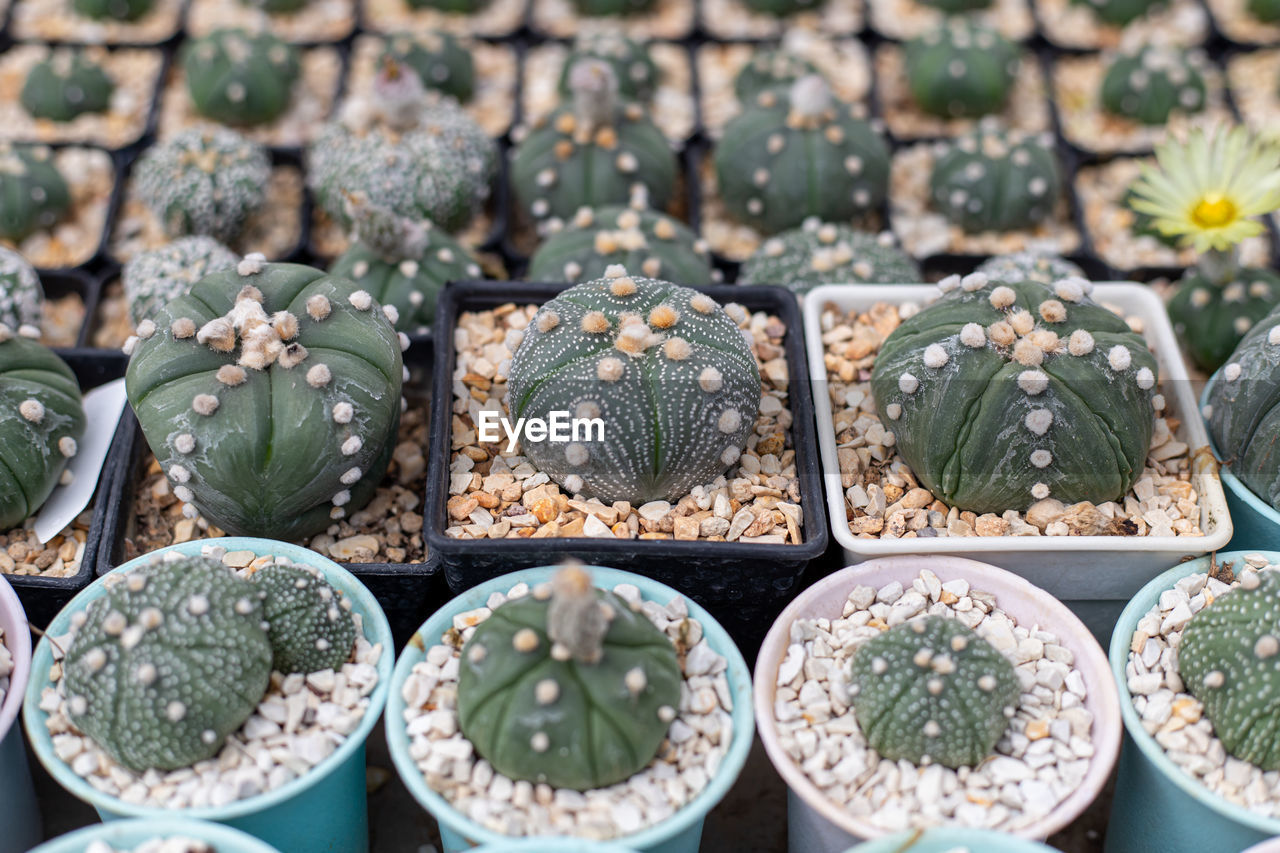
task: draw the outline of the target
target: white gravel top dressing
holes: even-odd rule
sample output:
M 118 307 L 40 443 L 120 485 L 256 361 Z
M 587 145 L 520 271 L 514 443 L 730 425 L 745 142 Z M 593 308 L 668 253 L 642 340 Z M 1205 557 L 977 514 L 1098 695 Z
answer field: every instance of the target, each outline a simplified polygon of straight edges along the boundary
M 457 706 L 460 650 L 481 623 L 503 602 L 530 594 L 530 586 L 521 582 L 505 594 L 493 593 L 483 608 L 456 614 L 441 644 L 428 647 L 425 660 L 415 665 L 402 687 L 410 754 L 431 788 L 442 794 L 457 811 L 488 829 L 508 836 L 565 835 L 601 840 L 635 833 L 670 817 L 704 790 L 727 754 L 733 737 L 732 696 L 727 675 L 728 662 L 703 640 L 701 623 L 689 616 L 685 600 L 677 596 L 664 606 L 642 598 L 638 589 L 630 584 L 615 585 L 613 592 L 646 615 L 677 646 L 684 675 L 679 708 L 657 756 L 644 770 L 613 786 L 582 792 L 509 779 L 475 754 L 472 744 L 459 732 Z
M 173 836 L 148 840 L 132 848 L 116 848 L 101 840 L 92 841 L 84 848 L 84 853 L 214 853 L 215 848 L 206 842 L 181 836 Z
M 1244 557 L 1245 566 L 1232 566 L 1237 572 L 1235 581 L 1229 584 L 1203 573 L 1190 574 L 1162 593 L 1157 603 L 1139 621 L 1132 639 L 1126 671 L 1128 690 L 1144 728 L 1164 750 L 1167 757 L 1198 782 L 1227 801 L 1273 819 L 1280 816 L 1280 771 L 1265 772 L 1250 762 L 1230 757 L 1203 712 L 1203 704 L 1188 692 L 1178 673 L 1178 650 L 1185 627 L 1196 613 L 1239 583 L 1239 576 L 1250 571 L 1279 569 L 1255 553 Z
M 1045 817 L 1083 783 L 1095 751 L 1090 738 L 1094 715 L 1084 707 L 1086 688 L 1082 674 L 1073 668 L 1074 656 L 1056 635 L 1035 625 L 1021 625 L 997 607 L 995 595 L 974 589 L 962 578 L 944 583 L 927 568 L 905 589 L 897 580 L 878 589 L 860 584 L 850 592 L 840 619 L 799 619 L 791 625 L 788 654 L 779 667 L 774 710 L 780 744 L 824 795 L 852 815 L 886 832 L 950 824 L 1015 831 Z M 955 770 L 936 764 L 917 766 L 908 761 L 883 759 L 867 744 L 852 710 L 847 681 L 852 657 L 859 645 L 889 628 L 925 614 L 955 618 L 995 646 L 1014 664 L 1022 691 L 1017 710 L 993 755 L 976 767 Z

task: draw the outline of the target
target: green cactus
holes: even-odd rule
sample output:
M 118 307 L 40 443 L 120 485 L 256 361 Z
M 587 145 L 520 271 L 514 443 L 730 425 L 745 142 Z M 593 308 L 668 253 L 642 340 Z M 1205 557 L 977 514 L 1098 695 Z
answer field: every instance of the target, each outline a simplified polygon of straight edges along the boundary
M 308 566 L 276 563 L 259 569 L 251 578 L 261 600 L 272 652 L 272 669 L 285 674 L 298 673 L 307 674 L 328 669 L 337 670 L 349 659 L 356 639 L 357 631 L 348 600 L 341 597 L 319 570 Z
M 1139 198 L 1132 184 L 1125 192 L 1121 199 L 1119 206 L 1132 214 L 1132 220 L 1129 229 L 1132 234 L 1139 237 L 1149 237 L 1154 239 L 1162 245 L 1176 250 L 1180 247 L 1181 235 L 1167 235 L 1158 230 L 1155 226 L 1155 219 L 1151 215 L 1134 209 L 1132 203 Z
M 406 6 L 412 9 L 434 9 L 442 12 L 454 14 L 472 14 L 480 11 L 490 4 L 490 0 L 405 0 Z
M 120 764 L 136 772 L 185 768 L 219 753 L 228 735 L 238 730 L 265 695 L 271 674 L 271 655 L 262 606 L 252 586 L 216 560 L 202 557 L 179 557 L 153 561 L 121 575 L 104 578 L 105 593 L 84 608 L 85 620 L 76 630 L 62 666 L 71 722 Z
M 921 484 L 945 503 L 978 513 L 1022 509 L 1050 495 L 1065 503 L 1119 501 L 1143 472 L 1154 426 L 1153 399 L 1158 367 L 1143 338 L 1129 328 L 1122 318 L 1088 298 L 1089 282 L 1068 278 L 1050 286 L 1031 281 L 1001 282 L 973 274 L 943 281 L 944 296 L 903 322 L 888 338 L 875 359 L 871 381 L 879 418 L 895 434 L 897 450 Z
M 588 571 L 576 566 L 559 570 L 550 583 L 526 596 L 503 603 L 481 622 L 462 650 L 457 693 L 458 723 L 463 734 L 494 769 L 512 779 L 578 790 L 602 788 L 621 782 L 644 769 L 655 758 L 679 707 L 683 677 L 673 642 L 644 615 L 613 593 L 593 588 Z
M 622 267 L 611 267 L 604 278 L 573 286 L 540 308 L 516 349 L 508 376 L 510 418 L 549 418 L 557 410 L 603 422 L 603 438 L 595 432 L 580 440 L 525 441 L 523 449 L 530 462 L 572 494 L 581 493 L 609 501 L 626 500 L 637 506 L 656 499 L 676 500 L 695 486 L 710 482 L 737 461 L 756 422 L 761 393 L 758 366 L 748 343 L 730 316 L 710 296 L 664 281 L 628 276 Z
M 1000 111 L 1007 102 L 1019 67 L 1019 49 L 995 30 L 976 25 L 963 18 L 948 18 L 935 30 L 926 33 L 908 43 L 904 52 L 907 77 L 914 102 L 925 112 L 945 118 L 974 118 Z
M 789 230 L 767 240 L 740 268 L 738 284 L 780 284 L 801 295 L 821 284 L 834 283 L 915 283 L 923 280 L 919 268 L 913 259 L 898 247 L 891 233 L 870 234 L 842 224 L 824 223 L 815 217 L 806 220 L 801 227 Z
M 1248 0 L 1247 7 L 1250 14 L 1260 21 L 1266 23 L 1274 23 L 1280 20 L 1280 0 Z
M 44 296 L 40 280 L 34 268 L 20 253 L 0 246 L 0 326 L 5 326 L 11 331 L 33 329 L 37 331 L 41 325 Z
M 822 4 L 823 0 L 743 0 L 746 6 L 752 11 L 781 17 L 803 12 L 817 10 Z
M 659 74 L 657 66 L 651 57 L 647 46 L 626 37 L 615 31 L 589 32 L 579 36 L 564 62 L 557 89 L 563 97 L 572 97 L 572 90 L 569 83 L 570 71 L 580 60 L 591 59 L 605 62 L 612 66 L 618 85 L 618 93 L 624 100 L 646 102 L 652 98 L 658 83 Z
M 967 232 L 1020 230 L 1042 223 L 1051 217 L 1062 190 L 1062 180 L 1051 137 L 1006 133 L 989 128 L 980 128 L 942 148 L 935 160 L 930 180 L 930 194 L 935 208 L 951 222 Z
M 265 148 L 234 131 L 218 127 L 198 127 L 185 130 L 145 151 L 134 168 L 134 182 L 139 200 L 150 209 L 161 222 L 166 233 L 173 237 L 191 234 L 209 236 L 221 242 L 232 242 L 241 232 L 248 218 L 264 204 L 266 191 L 271 174 L 271 160 Z
M 725 127 L 714 159 L 721 197 L 727 209 L 736 218 L 769 235 L 801 224 L 807 218 L 814 215 L 826 221 L 847 221 L 876 209 L 886 197 L 890 162 L 888 146 L 869 122 L 853 116 L 850 107 L 833 100 L 827 82 L 815 74 L 799 78 L 784 96 L 768 90 Z
M 64 215 L 71 206 L 71 193 L 66 181 L 54 163 L 52 151 L 44 145 L 21 145 L 0 141 L 0 239 L 18 242 L 36 231 L 53 227 Z
M 853 655 L 849 690 L 856 719 L 870 746 L 884 759 L 908 761 L 916 765 L 936 763 L 949 768 L 975 767 L 992 754 L 1018 706 L 1021 690 L 1013 665 L 990 643 L 956 620 L 933 614 L 902 623 L 861 644 Z
M 126 22 L 138 20 L 153 8 L 155 0 L 72 0 L 72 6 L 75 12 L 86 17 L 98 20 L 110 20 Z
M 1244 268 L 1238 270 L 1233 280 L 1225 285 L 1212 281 L 1193 267 L 1182 280 L 1167 307 L 1175 332 L 1188 350 L 1195 364 L 1206 372 L 1212 372 L 1226 362 L 1248 331 L 1267 316 L 1280 302 L 1280 275 L 1265 268 Z
M 416 72 L 425 87 L 443 92 L 464 103 L 470 100 L 474 92 L 475 72 L 471 53 L 452 35 L 443 31 L 429 30 L 418 33 L 399 33 L 388 38 L 379 63 L 384 63 L 388 60 L 411 69 Z
M 102 113 L 108 110 L 115 86 L 111 78 L 100 65 L 89 59 L 80 51 L 65 49 L 52 51 L 49 57 L 33 66 L 29 72 L 20 94 L 20 102 L 29 114 L 36 118 L 62 122 L 68 122 L 85 113 Z
M 638 187 L 647 193 L 649 203 L 656 209 L 664 209 L 674 194 L 678 163 L 666 138 L 638 104 L 619 104 L 618 81 L 612 64 L 596 59 L 583 59 L 570 68 L 571 104 L 538 121 L 513 152 L 511 164 L 511 185 L 521 205 L 537 222 L 571 218 L 579 208 L 627 203 Z
M 1165 4 L 1165 0 L 1072 0 L 1072 2 L 1089 7 L 1101 23 L 1117 27 L 1122 27 L 1146 15 L 1155 8 L 1162 8 Z
M 1185 686 L 1202 704 L 1215 734 L 1229 754 L 1266 771 L 1280 770 L 1280 738 L 1276 737 L 1280 721 L 1276 710 L 1280 703 L 1280 613 L 1280 574 L 1271 570 L 1256 572 L 1246 570 L 1240 578 L 1240 585 L 1222 595 L 1198 612 L 1184 629 L 1178 651 L 1178 672 Z
M 1133 120 L 1146 125 L 1165 125 L 1172 113 L 1193 114 L 1204 110 L 1206 103 L 1206 87 L 1201 71 L 1204 59 L 1202 54 L 1169 47 L 1146 45 L 1136 52 L 1118 55 L 1109 66 L 1104 77 L 1100 96 L 1103 109 L 1113 115 Z
M 948 15 L 959 15 L 984 10 L 990 8 L 993 0 L 917 0 L 924 5 L 936 9 Z
M 1057 255 L 1030 251 L 1024 251 L 993 257 L 979 266 L 975 271 L 984 275 L 989 279 L 1003 281 L 1021 281 L 1028 280 L 1050 285 L 1063 279 L 1085 277 L 1083 270 L 1075 264 Z
M 126 376 L 126 391 L 150 448 L 173 484 L 173 493 L 219 527 L 234 534 L 293 540 L 317 533 L 370 501 L 387 467 L 398 431 L 403 373 L 400 343 L 389 319 L 370 294 L 349 281 L 297 264 L 267 264 L 261 255 L 249 255 L 232 271 L 210 274 L 195 284 L 187 295 L 162 306 L 154 320 L 140 324 Z
M 307 6 L 310 0 L 240 0 L 241 4 L 251 8 L 257 8 L 269 14 L 288 14 L 298 12 Z
M 613 17 L 648 13 L 656 6 L 657 0 L 573 0 L 573 5 L 580 15 L 592 17 Z
M 208 274 L 235 268 L 240 257 L 212 238 L 201 236 L 189 236 L 176 240 L 157 249 L 141 252 L 125 264 L 121 275 L 124 293 L 132 322 L 135 326 L 148 319 L 153 319 L 163 306 L 188 293 L 193 285 Z
M 0 530 L 6 530 L 20 524 L 40 507 L 62 478 L 68 459 L 74 456 L 86 426 L 78 383 L 70 368 L 52 351 L 0 324 Z
M 275 120 L 286 112 L 292 99 L 292 89 L 300 74 L 300 61 L 296 49 L 267 31 L 253 33 L 240 29 L 218 29 L 201 38 L 190 41 L 183 47 L 181 59 L 188 91 L 196 111 L 203 116 L 225 124 L 241 126 L 261 125 Z
M 609 267 L 615 265 L 639 270 L 649 278 L 661 277 L 693 286 L 710 283 L 714 278 L 708 248 L 688 227 L 671 217 L 642 207 L 608 206 L 596 209 L 584 208 L 542 243 L 531 259 L 526 278 L 532 281 L 565 281 L 573 283 L 601 278 Z
M 756 50 L 735 76 L 734 83 L 735 94 L 739 101 L 745 104 L 754 102 L 762 92 L 773 91 L 783 94 L 801 77 L 822 74 L 811 61 L 784 47 L 776 49 Z

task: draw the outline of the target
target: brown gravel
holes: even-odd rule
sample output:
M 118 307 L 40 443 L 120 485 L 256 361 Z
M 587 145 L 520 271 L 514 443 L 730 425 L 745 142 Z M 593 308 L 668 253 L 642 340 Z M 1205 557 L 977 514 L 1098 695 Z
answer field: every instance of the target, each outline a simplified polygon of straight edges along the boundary
M 104 150 L 66 146 L 54 152 L 54 161 L 69 187 L 71 195 L 70 213 L 50 230 L 35 232 L 16 245 L 9 241 L 0 241 L 0 245 L 16 249 L 37 268 L 48 269 L 73 267 L 86 263 L 95 255 L 103 237 L 110 199 L 115 180 L 115 169 L 111 158 Z
M 804 29 L 833 36 L 854 35 L 862 30 L 865 12 L 863 0 L 825 0 L 818 9 L 780 18 L 770 14 L 752 11 L 739 0 L 701 0 L 701 16 L 703 25 L 713 38 L 726 40 L 778 38 L 784 31 L 794 28 Z
M 98 311 L 90 342 L 93 347 L 104 349 L 120 349 L 134 332 L 133 324 L 129 314 L 127 301 L 124 296 L 122 281 L 118 276 L 105 285 L 99 301 Z
M 266 29 L 285 41 L 310 43 L 339 41 L 349 35 L 356 26 L 356 0 L 310 0 L 304 8 L 296 13 L 271 15 L 236 0 L 192 0 L 187 16 L 185 29 L 190 36 L 199 37 L 219 28 L 243 28 L 255 31 Z
M 37 575 L 47 577 L 72 577 L 80 571 L 92 515 L 91 509 L 80 514 L 75 521 L 45 544 L 40 544 L 33 530 L 34 519 L 30 520 L 25 526 L 0 533 L 0 574 Z
M 149 13 L 134 22 L 98 21 L 82 16 L 74 11 L 73 0 L 20 0 L 14 8 L 10 26 L 12 35 L 19 41 L 43 41 L 94 44 L 156 44 L 167 40 L 178 32 L 181 22 L 184 0 L 157 0 Z
M 535 31 L 557 38 L 572 38 L 582 31 L 600 26 L 606 26 L 618 29 L 631 38 L 640 40 L 684 38 L 691 34 L 695 23 L 695 4 L 689 0 L 657 0 L 655 8 L 647 14 L 622 16 L 618 19 L 599 21 L 578 14 L 572 0 L 532 0 L 532 27 Z
M 364 0 L 363 11 L 365 25 L 372 31 L 388 33 L 442 29 L 457 35 L 495 37 L 508 36 L 520 28 L 524 21 L 529 0 L 490 0 L 477 14 L 469 15 L 442 12 L 431 8 L 411 9 L 404 0 Z
M 1280 94 L 1277 90 L 1280 79 L 1280 50 L 1261 50 L 1236 54 L 1228 60 L 1227 71 L 1233 97 L 1244 121 L 1253 131 L 1269 136 L 1273 139 L 1280 139 Z
M 78 293 L 72 293 L 57 299 L 46 298 L 42 306 L 41 343 L 51 347 L 71 347 L 75 346 L 87 312 L 84 301 Z

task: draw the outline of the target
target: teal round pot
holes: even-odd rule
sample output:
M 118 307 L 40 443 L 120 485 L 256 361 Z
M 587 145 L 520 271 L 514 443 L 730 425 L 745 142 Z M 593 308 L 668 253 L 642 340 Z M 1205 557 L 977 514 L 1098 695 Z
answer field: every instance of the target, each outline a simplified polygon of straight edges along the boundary
M 473 853 L 636 853 L 632 848 L 619 846 L 608 842 L 596 842 L 587 840 L 559 838 L 549 839 L 532 838 L 523 840 L 489 844 L 474 849 Z
M 3 633 L 3 642 L 11 656 L 14 668 L 0 710 L 0 828 L 0 853 L 22 853 L 38 843 L 42 836 L 41 819 L 23 745 L 22 726 L 17 724 L 32 666 L 32 652 L 29 626 L 21 602 L 5 578 L 0 574 L 0 629 Z
M 950 853 L 960 847 L 983 853 L 1057 853 L 1054 849 L 1041 843 L 990 830 L 958 827 L 932 829 L 921 832 L 905 832 L 861 843 L 849 849 L 846 853 Z
M 1240 851 L 1280 833 L 1280 819 L 1269 818 L 1223 799 L 1173 763 L 1143 726 L 1128 690 L 1125 671 L 1134 632 L 1141 617 L 1157 603 L 1160 595 L 1189 574 L 1208 572 L 1212 555 L 1182 563 L 1154 578 L 1134 596 L 1121 614 L 1111 640 L 1109 657 L 1113 676 L 1118 687 L 1125 735 L 1121 752 L 1112 812 L 1115 819 L 1109 820 L 1105 849 L 1109 853 L 1178 853 L 1182 851 Z M 1280 563 L 1280 552 L 1249 550 L 1216 553 L 1218 564 L 1235 561 L 1238 566 L 1245 554 L 1260 554 L 1272 563 Z
M 698 853 L 705 815 L 726 795 L 740 773 L 749 752 L 755 731 L 750 672 L 732 639 L 704 608 L 671 588 L 646 577 L 611 568 L 589 566 L 595 586 L 608 590 L 621 583 L 635 584 L 643 598 L 664 604 L 676 597 L 685 597 L 690 617 L 699 621 L 709 646 L 728 661 L 727 678 L 732 697 L 733 738 L 729 749 L 704 790 L 671 817 L 657 824 L 609 842 L 642 853 Z M 442 635 L 452 627 L 452 615 L 482 607 L 493 592 L 504 593 L 522 581 L 531 587 L 550 580 L 560 566 L 544 566 L 518 571 L 489 580 L 454 598 L 421 626 L 402 652 L 395 666 L 386 715 L 387 743 L 398 774 L 415 799 L 438 821 L 444 853 L 461 853 L 482 845 L 498 845 L 493 850 L 503 850 L 520 840 L 501 835 L 469 819 L 429 786 L 410 755 L 402 687 L 414 665 L 425 659 L 426 649 L 439 643 Z M 584 851 L 601 849 L 593 845 L 576 848 L 574 839 L 543 839 L 531 850 Z M 616 848 L 605 847 L 600 853 L 614 853 Z
M 89 844 L 96 841 L 103 842 L 117 849 L 129 849 L 153 839 L 179 836 L 209 843 L 218 853 L 279 853 L 276 849 L 245 833 L 219 824 L 183 818 L 149 818 L 122 820 L 90 826 L 58 837 L 34 849 L 30 853 L 83 853 Z
M 379 679 L 360 724 L 330 756 L 302 776 L 274 790 L 219 807 L 194 808 L 177 811 L 128 804 L 95 789 L 55 755 L 39 702 L 53 659 L 47 636 L 38 643 L 32 667 L 33 677 L 27 687 L 23 710 L 24 722 L 37 759 L 64 789 L 93 806 L 104 821 L 132 818 L 163 820 L 178 817 L 201 819 L 233 827 L 259 839 L 286 853 L 315 853 L 319 851 L 367 852 L 368 848 L 365 743 L 387 701 L 392 674 L 393 642 L 387 618 L 370 591 L 346 569 L 306 548 L 272 540 L 244 537 L 228 537 L 220 539 L 188 542 L 155 551 L 127 563 L 107 574 L 127 571 L 169 551 L 198 556 L 204 546 L 217 545 L 231 551 L 247 550 L 257 554 L 271 554 L 322 570 L 328 582 L 351 600 L 354 612 L 362 614 L 364 634 L 371 644 L 381 644 L 383 652 L 377 666 Z M 72 615 L 103 594 L 101 577 L 76 596 L 52 621 L 47 634 L 57 636 L 67 633 Z
M 1228 466 L 1221 465 L 1219 472 L 1233 529 L 1233 535 L 1226 547 L 1235 550 L 1263 550 L 1280 551 L 1280 513 L 1268 502 L 1260 498 L 1234 474 Z M 1209 387 L 1216 378 L 1216 372 L 1203 391 L 1199 399 L 1200 411 L 1207 404 Z M 1221 459 L 1210 432 L 1210 445 L 1216 456 Z M 1209 424 L 1205 421 L 1206 431 Z

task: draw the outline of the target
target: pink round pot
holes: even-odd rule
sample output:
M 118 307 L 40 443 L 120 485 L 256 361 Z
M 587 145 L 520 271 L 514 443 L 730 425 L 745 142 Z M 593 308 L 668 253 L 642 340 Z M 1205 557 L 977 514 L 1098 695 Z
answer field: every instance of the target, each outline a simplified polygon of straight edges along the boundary
M 32 655 L 30 631 L 23 607 L 9 583 L 0 574 L 0 629 L 3 633 L 3 643 L 11 654 L 14 666 L 4 700 L 0 705 L 0 828 L 0 853 L 22 853 L 41 841 L 41 820 L 25 755 L 22 728 L 17 722 L 29 678 Z
M 1062 602 L 1018 576 L 990 565 L 961 557 L 941 556 L 897 556 L 873 559 L 838 571 L 802 592 L 777 618 L 765 639 L 755 667 L 753 690 L 758 731 L 769 758 L 788 787 L 789 850 L 793 853 L 839 853 L 859 841 L 883 836 L 887 832 L 851 814 L 826 797 L 789 756 L 780 744 L 774 714 L 777 671 L 787 652 L 792 622 L 802 618 L 840 618 L 849 593 L 857 584 L 879 587 L 896 580 L 908 589 L 923 567 L 933 571 L 942 582 L 963 578 L 975 588 L 996 595 L 998 607 L 1024 626 L 1036 625 L 1054 632 L 1075 655 L 1074 667 L 1081 672 L 1087 687 L 1085 706 L 1095 716 L 1091 740 L 1095 750 L 1087 776 L 1079 788 L 1042 819 L 1015 833 L 1022 838 L 1043 840 L 1075 819 L 1100 793 L 1117 760 L 1122 730 L 1118 695 L 1105 654 L 1087 627 Z

